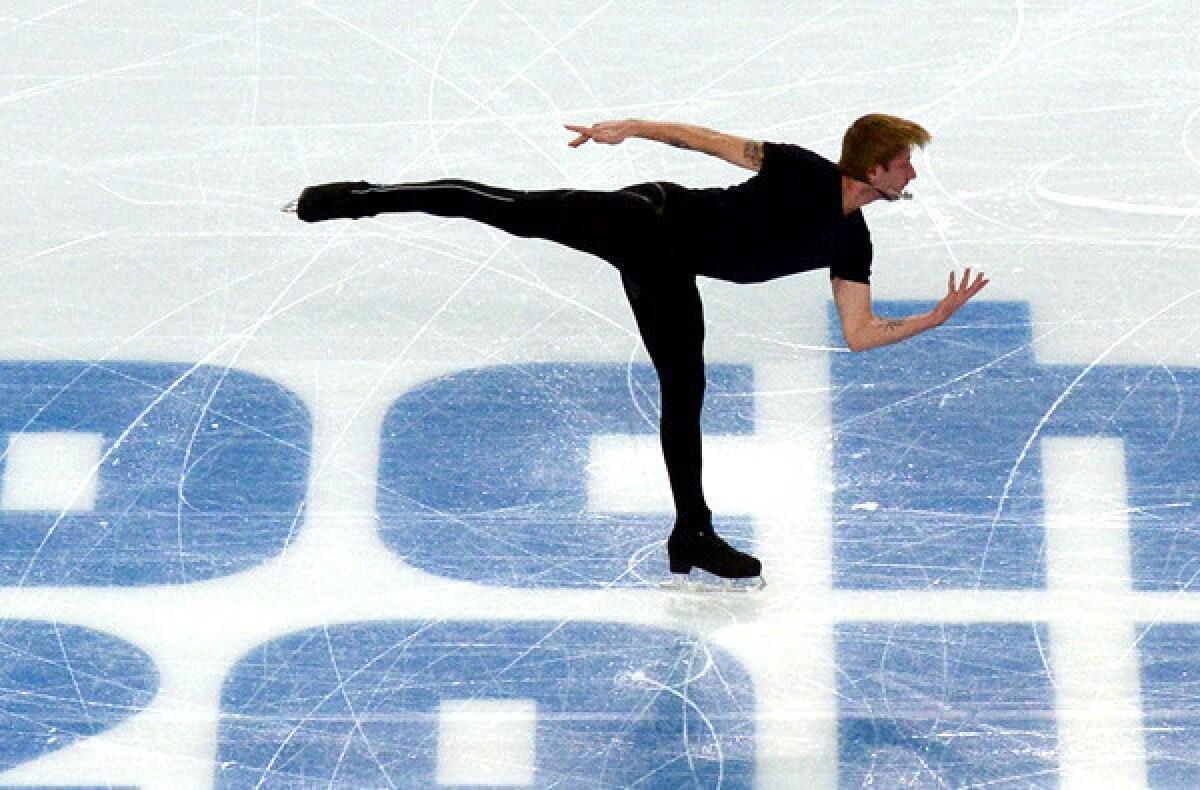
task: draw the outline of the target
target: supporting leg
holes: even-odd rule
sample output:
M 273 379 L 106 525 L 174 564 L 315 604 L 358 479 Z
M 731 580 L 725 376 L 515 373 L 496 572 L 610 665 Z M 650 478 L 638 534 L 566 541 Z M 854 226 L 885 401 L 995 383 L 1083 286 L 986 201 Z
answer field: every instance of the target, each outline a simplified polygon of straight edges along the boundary
M 661 402 L 660 435 L 664 459 L 679 522 L 702 531 L 711 531 L 711 513 L 703 495 L 701 417 L 705 386 L 703 347 L 705 329 L 701 302 L 693 277 L 655 278 L 624 274 L 622 280 L 642 338 L 659 378 Z
M 688 574 L 694 566 L 726 578 L 760 577 L 761 562 L 729 546 L 713 531 L 711 513 L 703 494 L 701 416 L 705 386 L 703 352 L 704 330 L 703 310 L 694 277 L 647 278 L 625 273 L 622 280 L 642 337 L 659 377 L 661 401 L 660 438 L 677 515 L 667 548 L 672 573 Z

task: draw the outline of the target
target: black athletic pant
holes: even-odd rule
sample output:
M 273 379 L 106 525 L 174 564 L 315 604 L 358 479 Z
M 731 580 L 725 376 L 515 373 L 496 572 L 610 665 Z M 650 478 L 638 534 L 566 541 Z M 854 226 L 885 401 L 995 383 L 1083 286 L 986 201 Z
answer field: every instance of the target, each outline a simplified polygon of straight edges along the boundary
M 703 353 L 704 327 L 702 307 L 694 276 L 683 271 L 669 249 L 662 218 L 666 194 L 660 183 L 641 184 L 610 192 L 573 190 L 517 191 L 452 179 L 424 183 L 370 186 L 358 199 L 372 213 L 417 211 L 444 217 L 463 217 L 482 222 L 518 236 L 547 239 L 603 258 L 620 270 L 624 287 L 640 333 L 659 378 L 661 397 L 660 439 L 677 513 L 677 525 L 707 531 L 712 517 L 702 493 L 701 414 L 705 385 Z

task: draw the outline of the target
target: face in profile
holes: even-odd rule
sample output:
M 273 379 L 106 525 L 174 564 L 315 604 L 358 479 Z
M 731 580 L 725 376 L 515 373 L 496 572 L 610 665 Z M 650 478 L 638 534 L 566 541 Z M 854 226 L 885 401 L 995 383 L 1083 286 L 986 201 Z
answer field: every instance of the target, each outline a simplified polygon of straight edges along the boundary
M 897 199 L 903 192 L 908 183 L 916 178 L 916 173 L 911 161 L 911 149 L 906 151 L 890 160 L 883 166 L 875 166 L 871 171 L 869 183 L 881 191 L 891 200 Z

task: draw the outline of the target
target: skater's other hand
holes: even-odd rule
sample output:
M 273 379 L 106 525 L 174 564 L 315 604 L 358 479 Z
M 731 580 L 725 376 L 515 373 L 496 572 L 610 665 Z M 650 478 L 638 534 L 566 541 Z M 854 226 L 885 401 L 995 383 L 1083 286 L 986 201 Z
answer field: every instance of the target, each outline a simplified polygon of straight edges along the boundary
M 633 135 L 633 125 L 631 121 L 621 120 L 619 121 L 607 121 L 594 124 L 590 126 L 567 124 L 563 127 L 573 132 L 577 133 L 577 137 L 567 144 L 572 147 L 577 147 L 590 140 L 605 144 L 618 144 Z
M 978 273 L 974 281 L 968 284 L 972 270 L 968 266 L 962 276 L 961 282 L 956 283 L 955 272 L 950 272 L 947 294 L 934 309 L 933 314 L 939 324 L 944 323 L 968 301 L 981 291 L 989 282 L 982 273 Z

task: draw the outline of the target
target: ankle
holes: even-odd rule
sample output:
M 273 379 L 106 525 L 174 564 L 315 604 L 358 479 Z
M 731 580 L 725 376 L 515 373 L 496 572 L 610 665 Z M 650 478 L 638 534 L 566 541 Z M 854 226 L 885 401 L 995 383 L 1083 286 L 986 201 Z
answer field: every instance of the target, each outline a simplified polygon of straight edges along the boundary
M 703 514 L 679 514 L 676 519 L 672 531 L 672 535 L 706 535 L 715 533 L 712 524 L 711 511 Z

